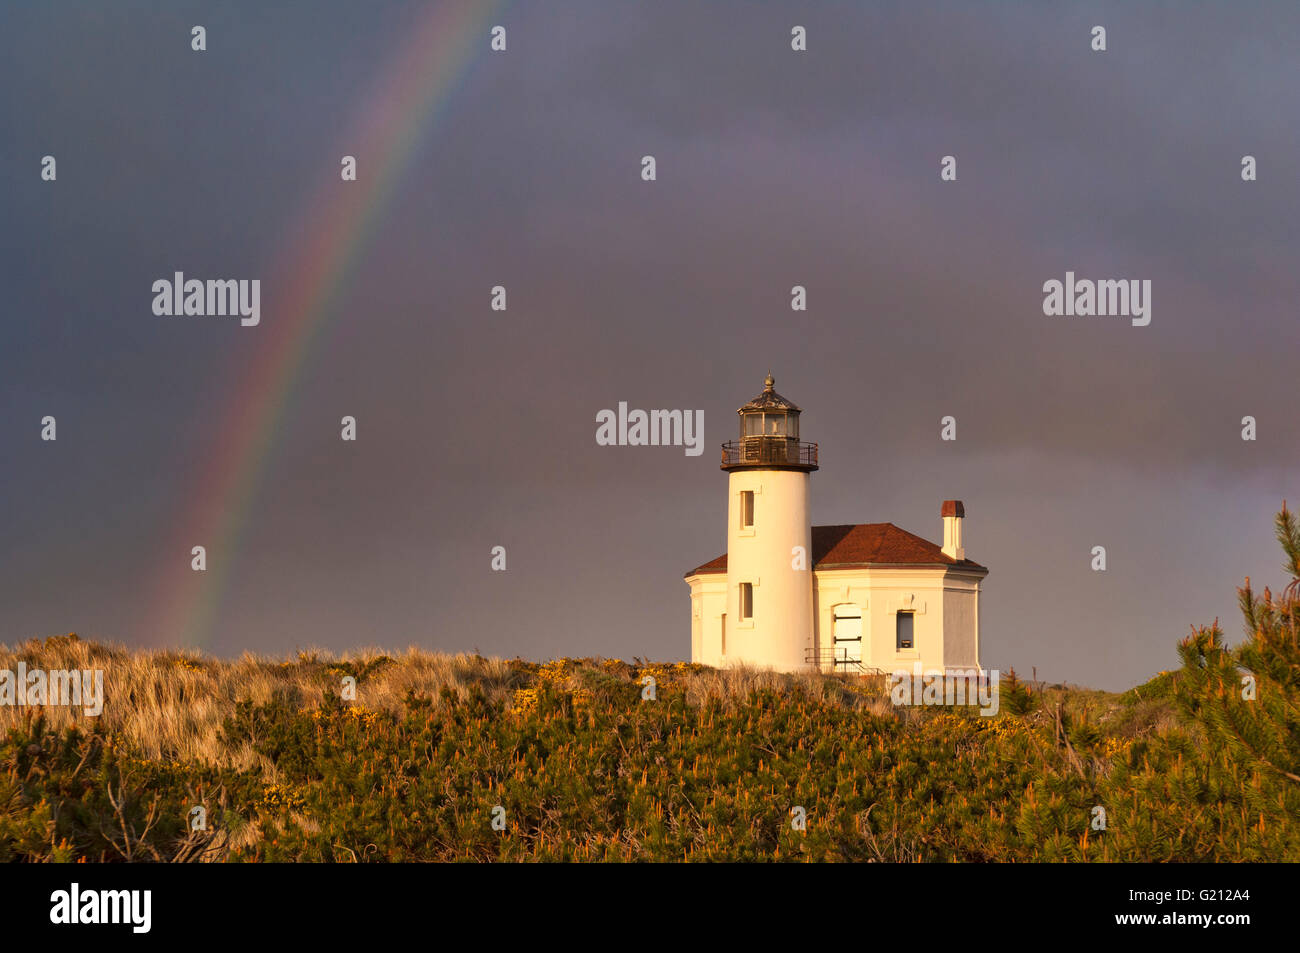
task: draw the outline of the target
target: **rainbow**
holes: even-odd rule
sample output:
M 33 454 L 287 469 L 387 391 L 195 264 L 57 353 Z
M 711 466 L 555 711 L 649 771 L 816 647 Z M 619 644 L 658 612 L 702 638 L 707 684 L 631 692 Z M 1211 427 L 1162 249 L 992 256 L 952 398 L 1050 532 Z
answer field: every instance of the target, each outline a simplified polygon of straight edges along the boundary
M 288 246 L 274 270 L 275 313 L 264 314 L 254 364 L 227 411 L 206 457 L 208 467 L 187 496 L 195 503 L 175 524 L 176 536 L 167 549 L 159 590 L 147 631 L 165 644 L 207 647 L 224 593 L 228 569 L 235 559 L 247 521 L 299 378 L 315 343 L 322 338 L 337 295 L 345 287 L 423 139 L 462 82 L 474 55 L 489 51 L 491 17 L 503 4 L 498 0 L 443 0 L 423 14 L 358 114 L 351 133 L 342 140 L 337 155 L 327 157 L 327 169 L 300 224 L 289 233 Z M 193 545 L 207 547 L 208 571 L 192 572 L 187 562 Z M 342 155 L 357 156 L 357 181 L 343 181 L 339 173 Z

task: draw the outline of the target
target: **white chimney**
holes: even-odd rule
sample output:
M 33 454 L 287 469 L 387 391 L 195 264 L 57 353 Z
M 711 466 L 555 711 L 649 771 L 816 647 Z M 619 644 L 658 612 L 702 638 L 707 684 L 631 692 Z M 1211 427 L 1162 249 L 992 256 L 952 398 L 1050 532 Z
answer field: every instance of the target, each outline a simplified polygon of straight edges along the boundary
M 943 501 L 941 512 L 943 520 L 943 553 L 953 559 L 960 560 L 965 559 L 965 552 L 962 540 L 962 522 L 964 515 L 964 507 L 961 501 L 953 500 Z

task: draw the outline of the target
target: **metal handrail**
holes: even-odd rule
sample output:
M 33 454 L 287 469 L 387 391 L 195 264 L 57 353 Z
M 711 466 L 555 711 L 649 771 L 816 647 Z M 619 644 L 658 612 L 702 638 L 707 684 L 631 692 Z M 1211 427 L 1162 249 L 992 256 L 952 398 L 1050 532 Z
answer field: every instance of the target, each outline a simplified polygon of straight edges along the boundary
M 806 663 L 815 663 L 820 668 L 827 663 L 831 663 L 834 667 L 855 668 L 863 673 L 867 671 L 860 659 L 853 659 L 848 656 L 847 649 L 823 648 L 819 650 L 810 647 L 806 649 L 805 659 Z
M 797 438 L 762 436 L 753 436 L 727 442 L 722 445 L 721 466 L 763 465 L 818 466 L 818 443 L 800 442 Z

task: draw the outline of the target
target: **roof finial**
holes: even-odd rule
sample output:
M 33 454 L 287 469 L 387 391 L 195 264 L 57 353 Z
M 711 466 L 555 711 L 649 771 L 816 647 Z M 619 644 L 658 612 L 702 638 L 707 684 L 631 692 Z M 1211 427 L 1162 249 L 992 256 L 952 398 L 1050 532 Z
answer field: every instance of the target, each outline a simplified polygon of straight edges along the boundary
M 769 370 L 764 382 L 765 386 L 765 391 L 770 392 L 774 390 L 774 380 L 769 367 Z

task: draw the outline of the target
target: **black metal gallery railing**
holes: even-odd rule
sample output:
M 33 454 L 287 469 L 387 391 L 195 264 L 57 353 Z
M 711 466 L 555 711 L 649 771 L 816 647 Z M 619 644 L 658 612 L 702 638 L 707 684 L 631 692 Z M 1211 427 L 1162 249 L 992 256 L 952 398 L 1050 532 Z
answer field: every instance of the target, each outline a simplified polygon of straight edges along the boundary
M 722 467 L 777 465 L 818 467 L 818 445 L 814 443 L 802 443 L 793 438 L 751 437 L 722 444 Z

